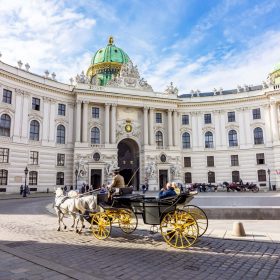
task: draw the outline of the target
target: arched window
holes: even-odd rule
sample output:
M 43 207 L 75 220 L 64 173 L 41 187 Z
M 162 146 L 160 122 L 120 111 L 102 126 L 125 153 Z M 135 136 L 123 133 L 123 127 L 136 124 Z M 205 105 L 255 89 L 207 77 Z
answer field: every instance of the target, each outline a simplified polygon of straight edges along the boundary
M 36 171 L 30 171 L 29 174 L 29 185 L 37 185 L 38 183 L 38 172 Z
M 215 172 L 209 171 L 208 174 L 208 183 L 215 183 Z
M 205 148 L 212 148 L 214 147 L 213 142 L 213 133 L 209 131 L 205 133 Z
M 65 128 L 64 126 L 60 124 L 60 125 L 57 126 L 57 143 L 60 144 L 65 144 Z
M 240 180 L 240 175 L 239 171 L 232 171 L 232 182 L 239 182 Z
M 263 132 L 262 128 L 258 127 L 254 129 L 254 144 L 262 144 L 264 143 L 263 136 Z
M 157 131 L 156 134 L 156 146 L 159 147 L 163 147 L 163 133 L 161 131 Z
M 264 169 L 260 170 L 257 171 L 258 175 L 258 181 L 261 182 L 265 182 L 266 180 L 266 170 L 262 170 Z
M 91 144 L 100 144 L 100 132 L 99 128 L 95 127 L 94 126 L 91 130 Z
M 238 146 L 237 132 L 234 130 L 230 130 L 228 134 L 229 145 L 230 147 L 237 146 Z
M 185 175 L 185 183 L 192 183 L 192 176 L 191 172 L 186 172 Z
M 0 136 L 5 136 L 10 137 L 11 121 L 11 120 L 10 116 L 6 114 L 2 114 L 0 120 Z
M 1 169 L 0 172 L 0 185 L 7 185 L 8 177 L 8 171 L 4 169 Z
M 182 135 L 182 141 L 183 149 L 191 148 L 190 147 L 190 134 L 188 132 L 184 132 Z
M 39 137 L 40 125 L 38 121 L 34 120 L 32 120 L 30 124 L 30 134 L 29 138 L 30 140 L 39 141 Z
M 64 172 L 57 172 L 56 181 L 56 185 L 64 185 Z

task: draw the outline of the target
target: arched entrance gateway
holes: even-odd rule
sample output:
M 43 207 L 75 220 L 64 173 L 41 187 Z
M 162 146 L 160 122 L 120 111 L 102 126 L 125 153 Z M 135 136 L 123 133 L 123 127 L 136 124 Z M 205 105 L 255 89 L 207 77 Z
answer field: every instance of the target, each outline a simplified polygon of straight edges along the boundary
M 120 173 L 124 178 L 126 186 L 128 184 L 129 186 L 133 185 L 135 189 L 136 188 L 139 189 L 139 149 L 138 145 L 134 140 L 127 138 L 122 140 L 121 140 L 118 145 L 118 165 L 120 168 Z

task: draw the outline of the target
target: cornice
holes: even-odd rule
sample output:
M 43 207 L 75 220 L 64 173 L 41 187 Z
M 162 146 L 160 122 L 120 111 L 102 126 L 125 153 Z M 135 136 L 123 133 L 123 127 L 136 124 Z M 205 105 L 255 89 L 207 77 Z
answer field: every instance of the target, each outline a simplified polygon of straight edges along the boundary
M 41 89 L 41 90 L 50 92 L 55 93 L 60 93 L 65 95 L 69 95 L 73 96 L 73 91 L 69 91 L 61 89 L 47 85 L 44 84 L 44 85 L 38 82 L 30 80 L 30 79 L 23 78 L 10 73 L 3 70 L 1 70 L 0 73 L 0 77 L 3 77 L 11 80 L 37 89 Z M 25 92 L 23 89 L 22 91 L 25 93 Z

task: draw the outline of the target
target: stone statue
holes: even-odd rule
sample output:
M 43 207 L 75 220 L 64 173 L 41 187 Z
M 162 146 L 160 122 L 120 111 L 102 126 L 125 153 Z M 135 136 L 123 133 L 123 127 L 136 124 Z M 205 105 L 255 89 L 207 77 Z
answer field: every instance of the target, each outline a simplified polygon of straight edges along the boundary
M 84 177 L 88 174 L 87 173 L 85 166 L 86 162 L 85 163 L 84 158 L 81 157 L 78 162 L 77 167 L 78 173 L 78 177 Z
M 156 174 L 156 164 L 155 162 L 151 162 L 151 164 L 150 162 L 146 168 L 146 177 L 149 179 L 155 178 Z
M 118 168 L 118 164 L 117 161 L 112 160 L 112 162 L 107 164 L 106 167 L 106 171 L 107 175 L 111 175 L 113 171 L 113 170 Z
M 170 169 L 171 175 L 172 173 L 173 178 L 176 178 L 180 177 L 181 173 L 180 166 L 178 165 L 173 165 Z
M 169 86 L 168 85 L 165 91 L 166 94 L 171 94 L 178 95 L 178 91 L 179 92 L 178 88 L 173 86 L 173 82 L 171 82 Z

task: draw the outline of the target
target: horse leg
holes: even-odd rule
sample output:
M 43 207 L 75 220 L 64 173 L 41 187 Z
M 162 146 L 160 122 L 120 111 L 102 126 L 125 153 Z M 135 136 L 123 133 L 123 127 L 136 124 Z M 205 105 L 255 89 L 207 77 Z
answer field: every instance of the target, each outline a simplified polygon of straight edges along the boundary
M 84 220 L 83 216 L 80 216 L 81 223 L 81 227 L 79 233 L 82 233 L 82 229 L 85 227 L 84 224 Z
M 60 228 L 60 219 L 61 221 L 60 217 L 60 213 L 58 211 L 58 227 L 57 231 L 58 231 L 62 230 Z
M 61 221 L 64 226 L 65 231 L 67 228 L 67 227 L 63 220 L 64 216 L 63 212 L 62 214 Z

